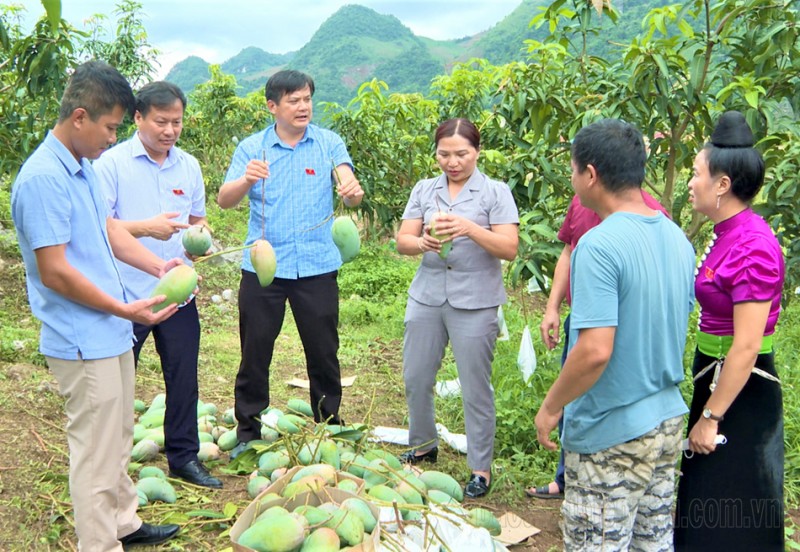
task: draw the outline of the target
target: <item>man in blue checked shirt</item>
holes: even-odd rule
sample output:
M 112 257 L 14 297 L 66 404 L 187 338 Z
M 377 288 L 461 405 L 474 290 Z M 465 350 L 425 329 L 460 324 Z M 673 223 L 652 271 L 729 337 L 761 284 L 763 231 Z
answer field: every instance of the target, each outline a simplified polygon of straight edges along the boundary
M 269 77 L 265 92 L 268 107 L 276 123 L 240 142 L 235 151 L 217 200 L 222 209 L 233 208 L 247 195 L 251 204 L 246 245 L 264 237 L 274 248 L 277 260 L 275 279 L 265 289 L 260 286 L 249 256 L 243 256 L 239 298 L 241 360 L 235 386 L 235 413 L 238 424 L 238 444 L 231 452 L 231 460 L 244 450 L 249 442 L 260 438 L 260 414 L 269 404 L 269 370 L 275 341 L 281 329 L 288 299 L 304 347 L 310 384 L 310 399 L 316 421 L 341 422 L 338 415 L 342 392 L 338 356 L 338 293 L 337 274 L 342 261 L 331 235 L 334 189 L 347 207 L 355 207 L 362 201 L 363 191 L 353 172 L 352 162 L 341 137 L 311 123 L 314 82 L 307 74 L 287 69 Z
M 193 156 L 176 146 L 182 130 L 186 98 L 180 88 L 165 80 L 146 84 L 137 94 L 134 118 L 137 128 L 134 136 L 106 152 L 94 163 L 111 215 L 149 250 L 162 259 L 177 257 L 190 264 L 182 243 L 182 231 L 192 225 L 206 225 L 205 188 L 199 163 Z M 222 488 L 222 481 L 211 475 L 198 459 L 199 441 L 197 426 L 198 378 L 198 361 L 201 330 L 196 302 L 192 297 L 173 317 L 159 324 L 151 325 L 135 323 L 133 353 L 137 365 L 145 339 L 152 333 L 161 363 L 166 392 L 166 409 L 164 422 L 165 450 L 171 475 L 197 485 L 213 488 Z M 136 299 L 149 297 L 158 283 L 158 279 L 124 265 L 120 267 L 127 294 Z

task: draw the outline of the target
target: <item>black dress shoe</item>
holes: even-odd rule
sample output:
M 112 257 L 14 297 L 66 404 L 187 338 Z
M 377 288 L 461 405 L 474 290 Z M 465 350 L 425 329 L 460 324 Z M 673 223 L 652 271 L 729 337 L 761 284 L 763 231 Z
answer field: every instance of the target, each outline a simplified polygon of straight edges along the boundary
M 399 455 L 398 458 L 402 463 L 417 464 L 424 461 L 431 463 L 436 463 L 438 456 L 438 447 L 434 447 L 423 454 L 417 454 L 417 450 L 413 449 Z
M 487 494 L 489 490 L 490 484 L 485 477 L 478 474 L 473 473 L 465 487 L 464 494 L 470 498 L 478 498 Z
M 192 460 L 179 468 L 170 468 L 170 476 L 184 480 L 196 485 L 212 488 L 223 488 L 223 483 L 217 478 L 212 476 L 208 471 L 203 464 L 196 460 Z
M 175 524 L 165 525 L 152 525 L 144 522 L 137 531 L 119 539 L 125 549 L 132 546 L 147 545 L 155 545 L 167 541 L 176 535 L 181 526 Z

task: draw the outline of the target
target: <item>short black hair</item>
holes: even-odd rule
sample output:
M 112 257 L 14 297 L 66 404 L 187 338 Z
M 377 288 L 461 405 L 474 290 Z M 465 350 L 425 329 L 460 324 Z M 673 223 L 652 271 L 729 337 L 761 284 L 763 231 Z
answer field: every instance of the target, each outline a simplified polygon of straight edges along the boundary
M 61 100 L 59 115 L 59 123 L 69 118 L 75 109 L 81 108 L 85 109 L 91 120 L 95 121 L 101 116 L 111 112 L 118 106 L 122 107 L 129 115 L 133 114 L 135 102 L 133 93 L 129 83 L 119 71 L 105 62 L 92 60 L 78 66 L 70 78 Z
M 572 158 L 579 172 L 584 172 L 590 163 L 594 167 L 605 188 L 614 193 L 630 188 L 640 188 L 644 180 L 647 155 L 641 132 L 629 123 L 616 119 L 602 119 L 581 129 L 573 140 L 571 148 Z
M 186 97 L 182 90 L 174 84 L 166 81 L 156 81 L 145 85 L 136 96 L 136 109 L 144 118 L 152 107 L 161 108 L 169 108 L 179 99 L 185 111 L 187 103 Z
M 721 116 L 712 134 L 711 141 L 704 146 L 710 174 L 714 178 L 725 174 L 731 179 L 731 191 L 735 197 L 745 202 L 750 202 L 758 192 L 763 184 L 765 172 L 765 164 L 762 156 L 759 151 L 754 148 L 754 138 L 751 130 L 744 116 L 736 111 L 728 111 Z
M 308 75 L 296 70 L 282 70 L 272 75 L 268 80 L 265 86 L 265 96 L 267 101 L 272 101 L 276 103 L 280 103 L 281 98 L 286 95 L 302 89 L 309 86 L 312 97 L 315 91 L 315 87 L 313 79 Z

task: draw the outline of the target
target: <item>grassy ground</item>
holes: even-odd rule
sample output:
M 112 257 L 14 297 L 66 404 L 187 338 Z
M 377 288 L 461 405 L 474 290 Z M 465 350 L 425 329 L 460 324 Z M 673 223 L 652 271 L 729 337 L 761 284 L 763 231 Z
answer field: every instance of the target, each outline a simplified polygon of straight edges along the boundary
M 0 550 L 76 550 L 66 479 L 68 458 L 64 429 L 63 403 L 53 379 L 37 353 L 38 325 L 29 313 L 24 288 L 24 273 L 17 257 L 9 253 L 0 257 L 0 418 L 4 442 L 0 452 Z M 561 549 L 558 501 L 530 501 L 521 491 L 528 484 L 545 484 L 552 478 L 557 455 L 537 448 L 532 418 L 558 370 L 558 352 L 546 352 L 539 342 L 537 329 L 544 297 L 516 289 L 504 311 L 511 340 L 498 342 L 494 370 L 498 415 L 495 480 L 491 494 L 479 504 L 499 513 L 511 510 L 543 531 L 520 548 L 526 550 Z M 407 424 L 401 369 L 402 322 L 407 284 L 417 265 L 394 257 L 389 245 L 365 251 L 355 262 L 345 266 L 341 273 L 341 363 L 344 376 L 356 375 L 355 384 L 346 390 L 341 414 L 347 421 L 401 427 Z M 233 405 L 233 385 L 239 357 L 236 305 L 234 301 L 213 301 L 214 296 L 239 287 L 236 265 L 207 263 L 199 269 L 205 279 L 199 300 L 203 331 L 200 365 L 200 398 L 225 410 Z M 161 550 L 224 550 L 229 544 L 226 531 L 249 501 L 246 492 L 247 476 L 223 474 L 227 459 L 225 454 L 220 462 L 211 464 L 213 473 L 224 479 L 225 489 L 214 492 L 175 482 L 179 497 L 176 505 L 148 505 L 141 510 L 143 519 L 156 523 L 175 521 L 184 526 L 180 536 Z M 800 380 L 793 368 L 798 365 L 800 308 L 793 307 L 782 316 L 778 361 L 784 382 L 787 446 L 787 503 L 795 508 L 798 502 L 798 421 Z M 284 384 L 293 377 L 305 378 L 304 358 L 291 317 L 287 316 L 286 326 L 277 344 L 272 373 L 273 405 L 283 406 L 290 397 L 306 398 L 306 392 Z M 137 375 L 137 397 L 149 401 L 164 388 L 156 354 L 148 342 Z M 516 362 L 521 332 L 527 322 L 533 333 L 538 363 L 530 387 L 523 386 Z M 460 398 L 438 398 L 437 413 L 441 422 L 453 432 L 464 432 Z M 464 457 L 444 447 L 438 468 L 464 481 L 468 475 Z M 439 380 L 454 379 L 456 370 L 451 355 L 447 354 Z M 789 519 L 787 531 L 795 543 L 800 542 L 794 532 L 797 526 Z M 188 513 L 202 510 L 216 512 L 218 517 Z M 154 465 L 167 467 L 163 455 Z

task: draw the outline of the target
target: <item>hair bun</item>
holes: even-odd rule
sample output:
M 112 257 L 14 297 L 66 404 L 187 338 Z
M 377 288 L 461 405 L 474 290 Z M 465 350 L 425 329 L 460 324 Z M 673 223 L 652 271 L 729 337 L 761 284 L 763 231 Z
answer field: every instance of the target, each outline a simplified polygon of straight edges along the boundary
M 711 143 L 716 147 L 726 148 L 751 147 L 754 145 L 754 138 L 752 132 L 743 115 L 737 111 L 726 111 L 719 119 L 711 137 Z

